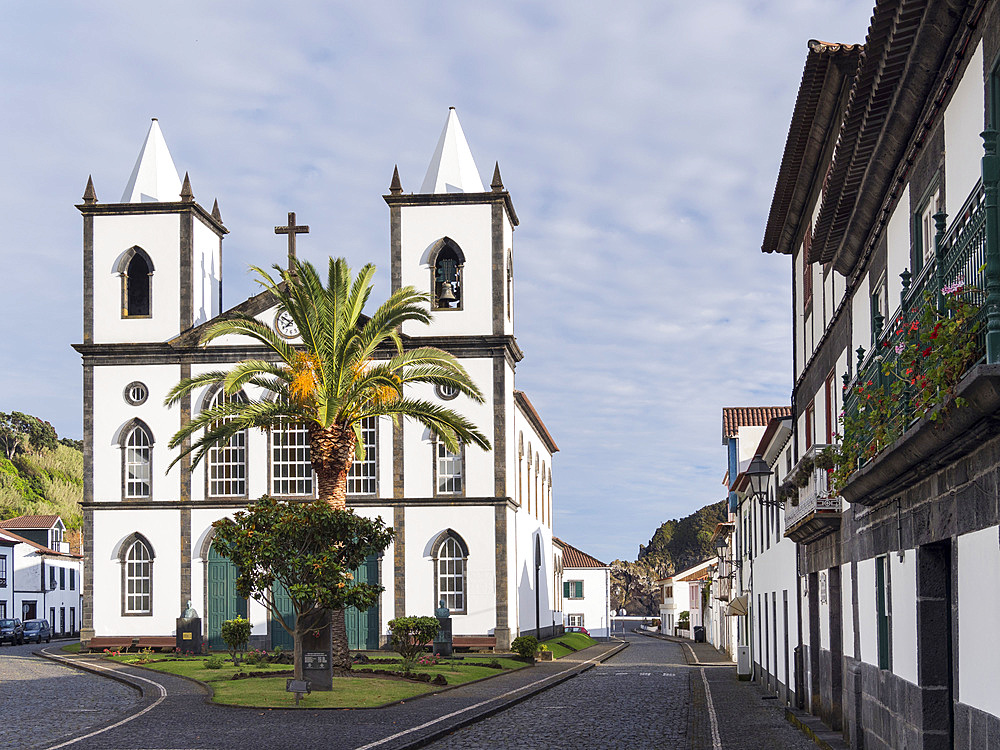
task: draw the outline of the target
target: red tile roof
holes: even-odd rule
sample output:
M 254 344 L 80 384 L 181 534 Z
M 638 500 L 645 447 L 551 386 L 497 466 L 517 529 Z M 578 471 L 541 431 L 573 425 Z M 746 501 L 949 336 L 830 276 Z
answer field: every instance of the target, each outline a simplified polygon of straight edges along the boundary
M 563 552 L 562 559 L 564 568 L 603 568 L 608 566 L 602 562 L 559 539 L 555 537 L 552 539 L 562 548 Z
M 27 544 L 43 554 L 57 555 L 63 557 L 68 557 L 82 559 L 82 555 L 73 553 L 63 553 L 49 548 L 30 540 L 20 536 L 9 530 L 0 530 L 0 539 L 6 538 L 17 543 L 23 543 Z
M 770 407 L 723 407 L 723 445 L 730 438 L 736 436 L 740 426 L 765 426 L 774 418 L 791 417 L 791 406 L 772 406 Z
M 59 515 L 25 515 L 0 521 L 0 528 L 15 529 L 47 529 L 52 528 L 59 519 Z

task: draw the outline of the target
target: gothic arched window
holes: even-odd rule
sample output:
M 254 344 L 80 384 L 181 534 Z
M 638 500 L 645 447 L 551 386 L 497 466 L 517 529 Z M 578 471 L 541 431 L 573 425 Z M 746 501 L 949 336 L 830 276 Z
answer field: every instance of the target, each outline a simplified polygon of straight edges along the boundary
M 209 449 L 207 467 L 207 481 L 208 497 L 245 497 L 247 493 L 246 476 L 246 447 L 247 435 L 246 430 L 241 430 L 230 438 L 227 444 L 223 446 L 218 445 Z M 245 402 L 247 398 L 240 392 L 231 395 L 226 393 L 224 388 L 219 388 L 209 402 L 208 408 L 223 407 L 226 403 Z M 223 417 L 223 421 L 229 421 L 232 417 Z
M 136 418 L 126 425 L 122 430 L 122 437 L 119 443 L 123 452 L 123 496 L 127 499 L 146 499 L 151 497 L 151 464 L 153 439 L 148 427 Z
M 432 302 L 432 309 L 463 309 L 463 295 L 462 272 L 465 261 L 464 255 L 460 247 L 451 238 L 445 237 L 436 243 L 429 257 L 432 275 L 431 284 L 433 297 Z
M 122 318 L 151 317 L 152 277 L 154 269 L 151 258 L 142 248 L 135 246 L 124 252 L 118 266 L 118 272 L 122 280 Z
M 467 568 L 468 548 L 461 536 L 449 528 L 437 538 L 433 546 L 435 571 L 435 607 L 438 600 L 444 600 L 445 604 L 453 614 L 467 614 Z
M 150 615 L 152 608 L 152 574 L 153 554 L 150 546 L 141 535 L 134 533 L 122 544 L 122 554 L 120 558 L 122 565 L 122 615 Z

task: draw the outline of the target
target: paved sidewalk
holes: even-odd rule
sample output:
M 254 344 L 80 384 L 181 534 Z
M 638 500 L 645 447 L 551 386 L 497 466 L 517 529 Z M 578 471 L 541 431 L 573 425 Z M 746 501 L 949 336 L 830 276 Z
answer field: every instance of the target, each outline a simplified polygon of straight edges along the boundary
M 202 686 L 173 675 L 114 664 L 115 676 L 138 681 L 151 699 L 160 690 L 148 682 L 161 686 L 167 695 L 161 702 L 149 703 L 145 715 L 89 738 L 68 748 L 154 748 L 175 747 L 244 750 L 256 746 L 315 748 L 319 738 L 337 736 L 337 747 L 362 750 L 400 750 L 419 746 L 570 679 L 624 648 L 628 644 L 612 642 L 591 647 L 553 662 L 539 664 L 487 680 L 428 695 L 381 709 L 297 710 L 256 710 L 210 704 Z M 89 657 L 76 657 L 71 661 L 84 667 L 96 663 L 103 667 L 112 666 Z

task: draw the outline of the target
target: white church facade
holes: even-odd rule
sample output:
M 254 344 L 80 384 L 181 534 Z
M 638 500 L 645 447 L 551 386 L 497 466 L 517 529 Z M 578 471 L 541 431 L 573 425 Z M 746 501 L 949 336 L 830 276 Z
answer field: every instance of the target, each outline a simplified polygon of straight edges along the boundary
M 75 347 L 83 358 L 85 455 L 83 641 L 96 636 L 170 636 L 189 599 L 200 613 L 209 643 L 217 642 L 221 621 L 243 613 L 252 621 L 254 646 L 289 645 L 288 636 L 259 603 L 242 601 L 235 592 L 235 568 L 212 548 L 213 524 L 263 495 L 304 500 L 315 495 L 306 431 L 295 427 L 242 434 L 193 469 L 186 458 L 166 473 L 175 456 L 166 443 L 185 421 L 225 395 L 211 388 L 193 394 L 176 409 L 162 406 L 166 394 L 180 379 L 265 354 L 248 339 L 219 339 L 202 348 L 199 335 L 222 311 L 222 245 L 227 231 L 216 205 L 210 212 L 195 200 L 186 175 L 182 184 L 155 119 L 120 203 L 99 203 L 91 181 L 79 206 L 84 222 L 84 341 Z M 361 515 L 381 518 L 396 531 L 395 541 L 378 559 L 371 558 L 358 574 L 385 587 L 378 605 L 366 613 L 348 612 L 351 648 L 375 648 L 386 641 L 388 620 L 401 615 L 432 614 L 440 598 L 452 609 L 455 635 L 491 635 L 502 649 L 518 634 L 548 635 L 563 628 L 559 555 L 552 542 L 552 457 L 558 448 L 526 395 L 515 389 L 515 368 L 523 356 L 514 337 L 513 232 L 519 221 L 496 168 L 491 186 L 485 189 L 453 108 L 419 193 L 404 193 L 395 172 L 389 194 L 391 287 L 410 285 L 430 294 L 434 323 L 404 328 L 404 346 L 437 346 L 456 355 L 486 396 L 484 404 L 429 386 L 414 394 L 448 403 L 474 421 L 492 440 L 490 453 L 471 447 L 454 456 L 419 424 L 379 419 L 364 425 L 365 461 L 356 461 L 349 478 L 348 505 Z M 232 308 L 255 316 L 294 341 L 296 332 L 282 326 L 272 297 L 266 291 Z M 289 214 L 289 253 L 294 251 L 294 214 Z

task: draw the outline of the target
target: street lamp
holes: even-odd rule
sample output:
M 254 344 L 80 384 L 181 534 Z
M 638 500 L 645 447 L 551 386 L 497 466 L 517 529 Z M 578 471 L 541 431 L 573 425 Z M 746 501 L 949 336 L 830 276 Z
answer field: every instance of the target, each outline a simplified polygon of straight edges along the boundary
M 767 500 L 769 481 L 772 473 L 770 468 L 759 454 L 754 456 L 745 472 L 749 483 L 751 497 L 762 503 Z

